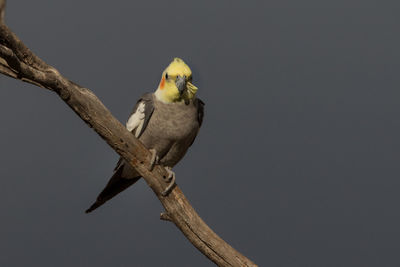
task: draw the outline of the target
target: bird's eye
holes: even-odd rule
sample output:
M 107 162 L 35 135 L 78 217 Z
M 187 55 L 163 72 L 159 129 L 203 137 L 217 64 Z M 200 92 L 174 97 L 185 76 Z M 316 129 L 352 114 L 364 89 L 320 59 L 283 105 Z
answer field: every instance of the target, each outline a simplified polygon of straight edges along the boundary
M 165 79 L 168 79 L 168 73 L 165 74 Z

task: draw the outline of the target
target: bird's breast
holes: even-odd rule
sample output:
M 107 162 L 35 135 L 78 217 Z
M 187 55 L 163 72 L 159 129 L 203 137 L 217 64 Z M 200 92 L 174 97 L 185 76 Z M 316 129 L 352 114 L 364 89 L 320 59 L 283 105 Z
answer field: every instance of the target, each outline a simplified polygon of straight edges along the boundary
M 181 140 L 190 136 L 195 132 L 197 132 L 199 126 L 197 118 L 197 111 L 195 107 L 191 104 L 187 105 L 181 103 L 177 104 L 160 104 L 156 106 L 153 115 L 155 120 L 153 121 L 160 130 L 159 134 L 163 137 L 172 140 Z
M 179 142 L 180 143 L 191 142 L 199 129 L 199 125 L 197 117 L 197 109 L 193 104 L 185 105 L 184 103 L 172 104 L 165 104 L 160 102 L 154 104 L 154 111 L 150 120 L 140 140 L 148 147 L 153 146 L 157 146 L 159 150 L 171 145 L 173 143 Z

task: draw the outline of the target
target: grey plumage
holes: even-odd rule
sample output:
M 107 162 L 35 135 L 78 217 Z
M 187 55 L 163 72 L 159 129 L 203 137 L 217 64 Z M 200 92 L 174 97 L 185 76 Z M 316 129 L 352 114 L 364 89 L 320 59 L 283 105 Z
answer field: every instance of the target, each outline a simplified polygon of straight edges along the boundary
M 193 143 L 202 123 L 204 112 L 204 104 L 200 99 L 196 98 L 187 102 L 165 103 L 158 101 L 154 94 L 149 93 L 144 95 L 137 103 L 126 126 L 129 127 L 135 127 L 130 131 L 149 149 L 154 149 L 157 153 L 159 160 L 159 164 L 171 168 L 179 162 Z M 97 198 L 95 203 L 86 211 L 87 213 L 92 211 L 139 180 L 140 176 L 135 169 L 120 158 L 114 170 L 114 174 Z

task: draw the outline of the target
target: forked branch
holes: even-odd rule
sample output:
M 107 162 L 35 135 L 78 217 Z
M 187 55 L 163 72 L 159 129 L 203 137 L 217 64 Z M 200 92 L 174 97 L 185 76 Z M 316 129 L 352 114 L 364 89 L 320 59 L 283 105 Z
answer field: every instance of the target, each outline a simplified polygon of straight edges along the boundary
M 120 155 L 140 173 L 159 199 L 166 211 L 162 219 L 171 221 L 177 226 L 193 245 L 212 261 L 220 266 L 256 266 L 254 263 L 234 249 L 211 230 L 197 214 L 183 194 L 179 187 L 175 186 L 171 193 L 165 197 L 161 194 L 167 185 L 162 177 L 167 175 L 167 171 L 162 167 L 157 165 L 151 172 L 147 169 L 152 154 L 116 119 L 102 103 L 89 89 L 81 87 L 62 76 L 56 69 L 48 65 L 29 50 L 20 40 L 4 23 L 5 0 L 0 0 L 0 73 L 56 92 L 76 113 L 82 119 L 92 128 Z

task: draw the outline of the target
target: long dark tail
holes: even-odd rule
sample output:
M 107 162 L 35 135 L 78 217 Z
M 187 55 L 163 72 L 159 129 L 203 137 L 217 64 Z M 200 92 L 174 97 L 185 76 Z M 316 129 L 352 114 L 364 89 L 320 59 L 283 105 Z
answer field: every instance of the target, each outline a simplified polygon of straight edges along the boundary
M 89 213 L 91 212 L 102 205 L 109 200 L 118 194 L 123 191 L 136 182 L 142 177 L 137 177 L 128 179 L 126 178 L 121 177 L 121 175 L 123 167 L 119 167 L 115 172 L 109 181 L 106 186 L 98 196 L 96 200 L 91 206 L 89 206 L 91 207 L 84 212 Z

